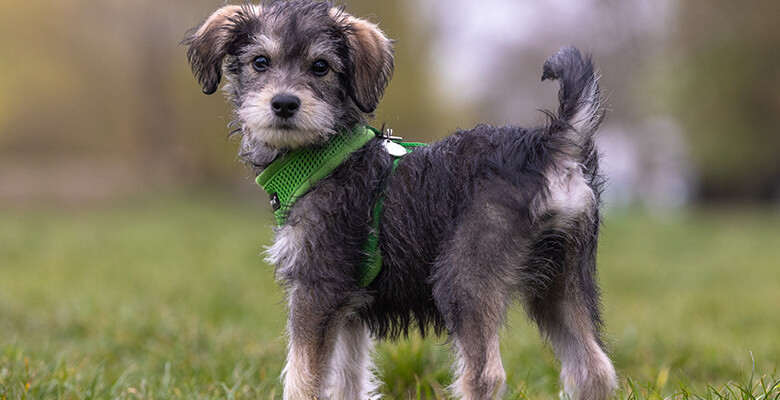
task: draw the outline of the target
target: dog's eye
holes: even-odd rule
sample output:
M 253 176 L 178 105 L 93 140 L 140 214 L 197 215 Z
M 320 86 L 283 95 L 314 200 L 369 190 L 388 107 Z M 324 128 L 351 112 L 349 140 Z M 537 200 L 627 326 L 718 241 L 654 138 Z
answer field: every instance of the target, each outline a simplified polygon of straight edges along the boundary
M 323 76 L 327 74 L 329 70 L 329 65 L 326 61 L 322 60 L 317 60 L 319 61 L 314 62 L 311 69 L 313 74 L 317 76 Z
M 267 57 L 263 56 L 258 56 L 253 60 L 252 65 L 255 70 L 259 72 L 264 72 L 268 70 L 269 66 L 269 61 Z

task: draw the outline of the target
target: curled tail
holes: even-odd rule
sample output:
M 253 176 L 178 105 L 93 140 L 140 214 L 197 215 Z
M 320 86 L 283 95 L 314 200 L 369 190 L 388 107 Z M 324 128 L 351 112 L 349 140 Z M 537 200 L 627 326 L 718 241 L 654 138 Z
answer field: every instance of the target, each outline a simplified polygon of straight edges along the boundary
M 590 57 L 583 57 L 579 50 L 573 47 L 568 47 L 562 49 L 546 61 L 543 68 L 542 80 L 551 79 L 560 81 L 559 101 L 560 103 L 556 122 L 565 124 L 564 134 L 586 151 L 592 146 L 592 137 L 603 120 L 604 113 L 601 107 L 601 93 L 598 83 L 598 77 Z

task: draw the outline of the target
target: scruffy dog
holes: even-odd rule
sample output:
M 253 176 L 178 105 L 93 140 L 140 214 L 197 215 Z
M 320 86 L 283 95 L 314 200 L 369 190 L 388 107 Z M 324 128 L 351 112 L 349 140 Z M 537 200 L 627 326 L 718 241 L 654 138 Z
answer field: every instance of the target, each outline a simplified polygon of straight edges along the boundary
M 594 65 L 574 48 L 565 48 L 546 61 L 541 79 L 560 80 L 560 106 L 544 126 L 534 128 L 478 126 L 401 156 L 388 153 L 387 138 L 375 137 L 347 156 L 342 163 L 289 205 L 268 255 L 287 290 L 289 350 L 284 376 L 284 399 L 365 399 L 378 397 L 370 358 L 372 338 L 400 338 L 416 327 L 420 332 L 449 333 L 457 358 L 452 395 L 466 399 L 492 399 L 503 395 L 505 375 L 499 351 L 499 330 L 512 300 L 518 297 L 561 361 L 563 389 L 575 400 L 606 399 L 616 386 L 616 374 L 600 339 L 599 292 L 595 276 L 601 181 L 593 135 L 603 117 Z M 186 38 L 190 64 L 205 93 L 215 93 L 224 72 L 228 82 L 226 90 L 235 105 L 236 129 L 242 136 L 240 156 L 259 174 L 269 165 L 295 151 L 313 151 L 365 124 L 372 116 L 394 69 L 392 43 L 375 24 L 354 17 L 328 2 L 271 0 L 260 5 L 228 5 L 217 10 Z M 369 235 L 377 235 L 382 270 L 368 284 L 360 282 L 367 256 L 365 244 Z M 384 201 L 376 223 L 375 205 Z

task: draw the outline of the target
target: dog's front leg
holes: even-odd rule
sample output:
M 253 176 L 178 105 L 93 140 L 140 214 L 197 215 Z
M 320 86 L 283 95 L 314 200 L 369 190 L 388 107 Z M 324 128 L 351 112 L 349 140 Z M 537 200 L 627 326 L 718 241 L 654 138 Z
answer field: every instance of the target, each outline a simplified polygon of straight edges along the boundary
M 338 339 L 332 357 L 328 387 L 329 395 L 335 400 L 362 400 L 375 399 L 379 397 L 376 391 L 378 383 L 374 375 L 375 369 L 371 359 L 371 353 L 372 345 L 369 331 L 363 322 L 355 315 L 346 318 L 339 330 Z
M 288 356 L 284 370 L 284 400 L 322 400 L 326 398 L 325 387 L 331 357 L 337 337 L 338 329 L 343 323 L 343 302 L 338 300 L 331 291 L 316 285 L 293 284 L 289 293 L 289 314 L 288 327 L 289 343 Z

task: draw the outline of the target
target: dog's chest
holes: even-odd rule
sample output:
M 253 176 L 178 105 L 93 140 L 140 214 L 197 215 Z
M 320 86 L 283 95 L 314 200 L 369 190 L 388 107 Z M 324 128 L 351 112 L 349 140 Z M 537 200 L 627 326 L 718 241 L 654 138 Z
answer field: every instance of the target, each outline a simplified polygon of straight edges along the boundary
M 266 251 L 266 261 L 277 266 L 277 274 L 281 277 L 285 276 L 289 271 L 299 260 L 302 254 L 304 230 L 301 225 L 287 225 L 276 230 L 273 243 Z

